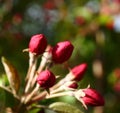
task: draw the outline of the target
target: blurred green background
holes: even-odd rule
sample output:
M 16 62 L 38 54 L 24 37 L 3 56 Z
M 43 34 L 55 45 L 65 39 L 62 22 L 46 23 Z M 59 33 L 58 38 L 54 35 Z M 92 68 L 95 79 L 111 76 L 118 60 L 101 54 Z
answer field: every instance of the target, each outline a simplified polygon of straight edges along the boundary
M 79 83 L 81 88 L 87 87 L 88 83 L 93 88 L 97 89 L 103 95 L 105 99 L 105 105 L 103 108 L 99 107 L 96 108 L 90 107 L 87 111 L 85 110 L 86 113 L 118 113 L 120 110 L 120 0 L 0 0 L 0 57 L 4 56 L 11 61 L 18 70 L 21 76 L 21 79 L 23 79 L 26 73 L 28 66 L 28 53 L 23 53 L 22 50 L 28 48 L 28 44 L 30 39 L 32 35 L 39 33 L 43 33 L 47 38 L 49 44 L 54 45 L 59 41 L 70 40 L 74 46 L 74 50 L 73 54 L 67 64 L 71 67 L 75 67 L 74 66 L 84 62 L 88 63 L 88 69 L 83 80 Z M 0 88 L 0 109 L 4 109 L 5 106 L 11 104 L 11 99 L 6 97 L 9 95 Z M 57 75 L 65 75 L 68 71 L 62 66 L 57 66 L 53 69 Z M 65 101 L 78 106 L 78 107 L 82 107 L 77 101 L 67 97 L 64 97 L 60 99 Z M 5 73 L 1 62 L 0 65 L 0 81 L 5 80 L 4 73 Z M 54 100 L 50 100 L 51 103 Z M 62 67 L 63 73 L 61 70 Z

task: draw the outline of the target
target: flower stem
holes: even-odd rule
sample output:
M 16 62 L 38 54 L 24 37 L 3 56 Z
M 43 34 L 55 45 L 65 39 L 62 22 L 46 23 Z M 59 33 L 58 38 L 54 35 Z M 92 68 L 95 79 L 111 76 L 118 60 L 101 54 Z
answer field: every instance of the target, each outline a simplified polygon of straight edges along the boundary
M 71 91 L 66 91 L 68 92 L 63 92 L 54 94 L 48 95 L 45 97 L 48 99 L 58 97 L 65 96 L 69 95 L 67 96 L 72 96 L 73 94 L 73 92 Z
M 38 92 L 39 88 L 39 84 L 36 84 L 36 86 L 30 94 L 25 98 L 24 102 L 25 104 L 29 102 L 33 96 L 34 95 Z
M 47 91 L 44 91 L 42 92 L 38 95 L 32 98 L 27 104 L 29 105 L 35 102 L 45 99 L 47 94 L 48 94 Z
M 33 55 L 35 54 L 29 53 L 30 55 L 29 68 L 27 76 L 27 78 L 29 78 L 26 85 L 25 89 L 25 93 L 27 93 L 31 87 L 31 85 L 33 78 L 35 74 L 37 62 L 37 58 L 38 60 L 37 56 Z
M 49 51 L 50 51 L 51 47 L 48 45 L 41 59 L 41 61 L 37 70 L 37 73 L 40 73 L 45 67 L 49 67 L 48 68 L 52 65 L 51 59 L 52 57 Z M 34 85 L 36 81 L 37 75 L 36 73 L 32 81 L 31 86 L 35 86 Z

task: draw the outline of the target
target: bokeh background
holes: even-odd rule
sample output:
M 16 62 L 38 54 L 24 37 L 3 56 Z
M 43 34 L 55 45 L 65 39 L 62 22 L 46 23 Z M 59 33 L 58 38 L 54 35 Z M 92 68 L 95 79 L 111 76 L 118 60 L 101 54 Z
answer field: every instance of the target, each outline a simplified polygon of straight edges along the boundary
M 91 87 L 96 89 L 104 96 L 105 100 L 105 106 L 96 108 L 90 107 L 87 111 L 82 108 L 86 113 L 116 113 L 120 112 L 120 0 L 0 0 L 0 57 L 4 56 L 8 59 L 15 65 L 19 72 L 21 76 L 22 82 L 28 67 L 28 53 L 23 53 L 22 50 L 28 48 L 28 44 L 30 39 L 32 35 L 39 33 L 43 33 L 47 38 L 49 44 L 54 45 L 59 41 L 70 40 L 75 48 L 73 54 L 67 64 L 71 67 L 75 67 L 74 66 L 84 62 L 88 63 L 88 69 L 83 80 L 79 84 L 81 88 L 85 88 L 90 83 Z M 10 95 L 1 89 L 0 90 L 0 113 L 3 113 L 5 106 L 12 106 L 13 102 L 9 96 Z M 69 71 L 63 66 L 58 66 L 53 69 L 57 75 L 63 75 Z M 81 104 L 72 98 L 66 97 L 58 99 L 64 101 L 65 101 L 81 108 Z M 0 64 L 0 82 L 6 79 L 4 75 L 4 70 L 1 62 Z M 47 100 L 47 104 L 51 102 L 55 100 L 49 100 L 49 102 Z M 46 104 L 46 101 L 42 103 Z

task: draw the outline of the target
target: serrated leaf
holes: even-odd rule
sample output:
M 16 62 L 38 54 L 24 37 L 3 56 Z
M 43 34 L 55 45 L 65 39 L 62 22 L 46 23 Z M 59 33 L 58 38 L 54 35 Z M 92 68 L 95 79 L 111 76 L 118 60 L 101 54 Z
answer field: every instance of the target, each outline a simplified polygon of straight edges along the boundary
M 2 57 L 1 60 L 5 70 L 9 83 L 11 88 L 14 94 L 15 92 L 15 95 L 18 91 L 20 86 L 20 80 L 16 69 L 15 68 L 6 58 Z
M 51 109 L 52 109 L 58 113 L 83 113 L 81 110 L 76 107 L 71 105 L 67 103 L 61 102 L 57 102 L 52 104 L 48 107 Z

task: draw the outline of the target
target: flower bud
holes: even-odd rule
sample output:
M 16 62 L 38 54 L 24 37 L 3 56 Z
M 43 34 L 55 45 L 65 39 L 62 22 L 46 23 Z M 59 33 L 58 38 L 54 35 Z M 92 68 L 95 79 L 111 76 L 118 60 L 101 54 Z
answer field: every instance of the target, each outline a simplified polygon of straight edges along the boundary
M 67 82 L 68 81 L 73 80 L 80 81 L 82 79 L 85 72 L 87 68 L 87 64 L 86 63 L 82 63 L 84 64 L 81 64 L 77 66 L 76 66 L 70 70 L 70 71 L 66 77 Z
M 78 88 L 78 84 L 75 82 L 71 84 L 67 87 L 71 88 L 76 89 Z
M 47 45 L 47 41 L 44 35 L 42 34 L 39 34 L 32 36 L 30 41 L 29 44 L 29 51 L 36 54 L 37 55 L 38 55 L 42 54 L 45 50 Z
M 39 73 L 37 80 L 37 82 L 40 86 L 41 87 L 47 89 L 51 87 L 55 84 L 56 79 L 54 75 L 51 71 L 47 70 L 44 70 L 46 71 L 41 71 L 43 72 Z
M 84 94 L 83 96 L 83 93 L 81 97 L 80 95 L 80 99 L 84 102 L 85 105 L 96 106 L 103 106 L 104 104 L 104 97 L 103 99 L 102 95 L 100 95 L 96 90 L 89 88 L 85 88 L 87 89 L 83 89 L 82 91 Z
M 70 82 L 66 82 L 64 85 L 69 88 L 76 89 L 78 88 L 78 85 L 76 81 L 68 81 Z
M 63 41 L 65 42 L 61 42 L 57 43 L 57 45 L 53 47 L 52 54 L 52 58 L 53 62 L 57 63 L 61 63 L 60 64 L 68 60 L 72 54 L 74 48 L 72 44 L 68 41 Z

